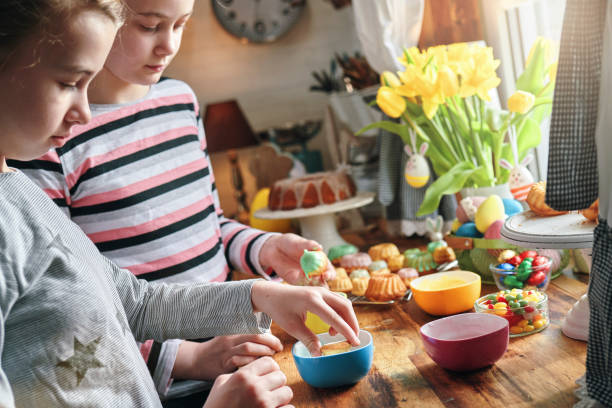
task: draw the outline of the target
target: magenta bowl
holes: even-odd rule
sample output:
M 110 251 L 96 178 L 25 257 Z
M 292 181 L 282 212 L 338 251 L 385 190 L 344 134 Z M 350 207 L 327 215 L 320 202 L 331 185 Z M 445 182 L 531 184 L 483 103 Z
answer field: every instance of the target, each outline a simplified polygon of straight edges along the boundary
M 464 313 L 443 318 L 433 321 L 421 326 L 420 331 L 426 353 L 440 366 L 446 369 L 454 371 L 471 371 L 494 364 L 506 351 L 509 339 L 509 328 L 507 319 L 491 314 L 473 313 Z

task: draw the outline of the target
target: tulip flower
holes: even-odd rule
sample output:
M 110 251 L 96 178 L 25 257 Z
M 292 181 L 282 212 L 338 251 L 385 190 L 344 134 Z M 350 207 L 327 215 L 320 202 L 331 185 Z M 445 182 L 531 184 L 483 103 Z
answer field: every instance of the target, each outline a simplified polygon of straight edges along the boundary
M 406 109 L 406 102 L 404 98 L 396 93 L 391 87 L 383 86 L 379 88 L 377 94 L 376 101 L 379 107 L 384 113 L 390 117 L 395 118 L 399 118 Z
M 524 114 L 528 112 L 533 106 L 535 101 L 535 96 L 531 93 L 519 90 L 514 93 L 508 100 L 508 108 L 511 112 L 515 113 Z

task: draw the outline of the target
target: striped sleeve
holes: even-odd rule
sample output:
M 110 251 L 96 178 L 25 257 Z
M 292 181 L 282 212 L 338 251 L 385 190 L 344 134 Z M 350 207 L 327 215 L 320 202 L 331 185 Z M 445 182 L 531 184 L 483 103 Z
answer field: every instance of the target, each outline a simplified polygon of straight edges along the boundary
M 195 108 L 198 119 L 198 136 L 200 140 L 202 149 L 209 165 L 215 211 L 219 218 L 223 245 L 225 249 L 225 257 L 230 268 L 231 269 L 254 275 L 258 274 L 265 277 L 269 276 L 273 271 L 264 271 L 259 262 L 259 258 L 260 250 L 268 239 L 275 234 L 266 232 L 246 226 L 235 221 L 225 218 L 221 207 L 213 170 L 208 150 L 202 121 L 197 103 L 195 103 Z
M 157 284 L 136 279 L 130 272 L 118 267 L 107 259 L 107 265 L 112 276 L 134 337 L 139 341 L 150 339 L 161 341 L 180 338 L 184 339 L 210 337 L 234 334 L 262 334 L 270 329 L 271 319 L 265 314 L 253 311 L 251 296 L 251 287 L 257 280 L 247 280 L 221 283 L 209 283 L 186 285 L 170 285 L 162 283 Z
M 67 186 L 63 167 L 59 157 L 54 148 L 36 160 L 29 161 L 7 160 L 7 164 L 12 167 L 19 169 L 25 174 L 54 201 L 67 216 L 70 216 L 70 194 Z

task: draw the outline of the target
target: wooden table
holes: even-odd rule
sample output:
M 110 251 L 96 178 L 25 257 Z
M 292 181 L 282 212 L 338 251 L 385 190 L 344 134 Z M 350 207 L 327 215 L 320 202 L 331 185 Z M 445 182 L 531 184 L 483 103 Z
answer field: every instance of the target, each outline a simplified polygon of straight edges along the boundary
M 372 368 L 367 376 L 354 385 L 330 389 L 317 389 L 309 386 L 300 377 L 291 354 L 291 348 L 295 340 L 273 325 L 273 333 L 281 339 L 285 347 L 275 358 L 286 375 L 294 394 L 292 404 L 299 408 L 306 407 L 465 407 L 570 407 L 577 401 L 573 393 L 576 388 L 575 380 L 585 373 L 586 343 L 568 338 L 561 333 L 560 326 L 566 313 L 577 299 L 586 292 L 586 284 L 563 274 L 551 282 L 548 290 L 551 325 L 538 334 L 511 339 L 505 355 L 493 366 L 469 373 L 455 373 L 444 370 L 435 364 L 424 351 L 419 332 L 420 326 L 436 318 L 421 311 L 413 300 L 384 306 L 356 305 L 355 309 L 361 328 L 372 332 L 375 348 Z M 495 291 L 495 286 L 483 285 L 483 294 Z

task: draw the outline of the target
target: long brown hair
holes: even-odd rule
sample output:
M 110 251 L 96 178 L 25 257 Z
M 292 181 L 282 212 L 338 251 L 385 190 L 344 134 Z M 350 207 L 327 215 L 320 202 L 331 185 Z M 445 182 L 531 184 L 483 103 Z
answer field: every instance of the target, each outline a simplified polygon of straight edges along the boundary
M 108 17 L 117 24 L 122 24 L 124 17 L 124 6 L 122 0 L 0 0 L 0 71 L 4 68 L 12 53 L 16 50 L 23 40 L 35 33 L 40 34 L 41 40 L 47 39 L 63 27 L 66 20 L 76 13 L 85 10 L 98 10 Z

